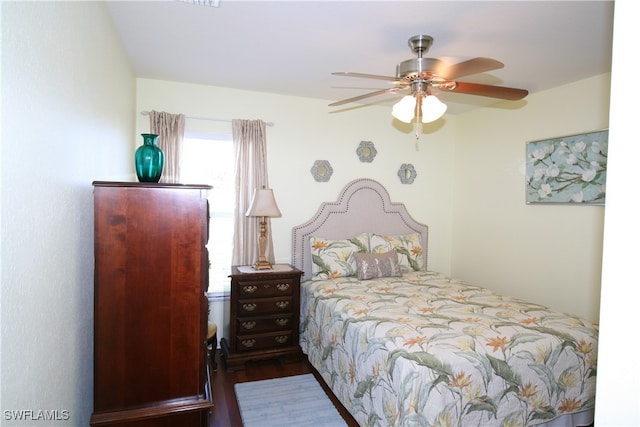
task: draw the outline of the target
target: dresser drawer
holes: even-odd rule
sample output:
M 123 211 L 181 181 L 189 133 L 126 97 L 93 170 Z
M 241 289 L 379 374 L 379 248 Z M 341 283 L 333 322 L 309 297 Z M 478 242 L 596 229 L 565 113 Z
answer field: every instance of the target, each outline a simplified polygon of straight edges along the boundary
M 257 281 L 239 281 L 236 288 L 239 299 L 248 298 L 281 296 L 294 294 L 293 293 L 294 284 L 297 284 L 296 279 L 285 278 L 284 279 Z
M 286 314 L 275 316 L 268 316 L 256 318 L 237 318 L 236 331 L 238 335 L 247 335 L 259 333 L 267 331 L 268 332 L 285 330 L 289 330 L 296 326 L 292 317 L 294 315 L 290 314 Z
M 297 338 L 295 340 L 292 331 L 283 331 L 274 333 L 257 335 L 239 336 L 236 337 L 236 351 L 241 352 L 246 352 L 272 348 L 292 346 L 298 344 Z
M 254 316 L 266 314 L 279 313 L 293 313 L 294 306 L 292 297 L 278 297 L 276 298 L 248 299 L 238 301 L 237 306 L 237 316 L 240 317 Z

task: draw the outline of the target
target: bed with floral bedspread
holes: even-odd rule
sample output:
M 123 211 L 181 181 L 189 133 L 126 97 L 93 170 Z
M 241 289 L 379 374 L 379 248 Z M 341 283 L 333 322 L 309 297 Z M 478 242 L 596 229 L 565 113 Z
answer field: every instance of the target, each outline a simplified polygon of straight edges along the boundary
M 547 427 L 585 426 L 593 423 L 595 395 L 598 327 L 591 322 L 513 297 L 499 295 L 489 290 L 431 271 L 427 267 L 428 227 L 412 218 L 402 203 L 392 203 L 386 189 L 374 180 L 363 178 L 348 183 L 335 202 L 323 202 L 311 220 L 292 229 L 292 264 L 304 272 L 301 288 L 301 319 L 300 346 L 338 399 L 362 426 L 438 426 L 467 427 L 543 425 Z
M 522 426 L 543 423 L 565 414 L 583 411 L 594 406 L 598 326 L 579 318 L 555 312 L 545 307 L 495 293 L 430 271 L 418 271 L 396 276 L 360 281 L 354 276 L 304 281 L 301 290 L 301 347 L 335 394 L 361 425 L 382 426 Z

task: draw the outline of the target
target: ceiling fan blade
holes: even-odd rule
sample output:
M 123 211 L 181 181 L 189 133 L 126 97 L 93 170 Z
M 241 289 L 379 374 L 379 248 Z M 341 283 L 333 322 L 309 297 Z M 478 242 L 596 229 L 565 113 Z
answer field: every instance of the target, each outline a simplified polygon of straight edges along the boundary
M 402 79 L 398 79 L 394 77 L 376 75 L 360 73 L 350 72 L 334 72 L 333 75 L 345 76 L 352 77 L 366 78 L 382 80 L 389 81 L 393 83 L 406 83 Z
M 350 98 L 339 101 L 329 104 L 329 106 L 337 106 L 357 101 L 363 99 L 379 95 L 390 93 L 395 93 L 401 90 L 402 88 L 395 87 L 393 88 L 384 89 L 369 93 Z
M 482 57 L 478 57 L 437 70 L 436 74 L 447 79 L 453 80 L 461 77 L 499 69 L 504 67 L 503 63 L 494 59 Z
M 456 82 L 455 87 L 451 89 L 445 88 L 441 88 L 444 90 L 449 90 L 453 92 L 490 97 L 508 100 L 519 100 L 527 96 L 528 92 L 527 90 L 489 85 L 465 82 Z

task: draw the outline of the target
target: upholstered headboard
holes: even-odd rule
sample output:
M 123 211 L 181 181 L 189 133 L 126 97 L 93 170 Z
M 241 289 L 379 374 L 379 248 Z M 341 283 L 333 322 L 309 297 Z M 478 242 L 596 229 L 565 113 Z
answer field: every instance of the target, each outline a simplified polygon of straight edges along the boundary
M 414 220 L 408 212 L 402 203 L 392 203 L 388 192 L 379 182 L 366 178 L 353 180 L 346 185 L 339 195 L 336 202 L 325 202 L 321 204 L 316 214 L 309 221 L 292 228 L 292 265 L 304 271 L 303 279 L 311 278 L 312 264 L 309 242 L 309 236 L 318 236 L 329 239 L 340 239 L 353 237 L 361 233 L 374 233 L 384 235 L 397 235 L 418 232 L 421 237 L 423 264 L 427 269 L 428 247 L 428 227 Z

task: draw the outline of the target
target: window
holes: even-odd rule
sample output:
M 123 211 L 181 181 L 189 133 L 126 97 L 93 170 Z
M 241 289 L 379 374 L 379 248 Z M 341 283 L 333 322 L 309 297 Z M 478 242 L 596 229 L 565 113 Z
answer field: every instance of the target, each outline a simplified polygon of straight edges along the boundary
M 233 143 L 231 135 L 205 135 L 191 136 L 187 135 L 184 139 L 182 161 L 181 182 L 189 184 L 207 184 L 213 186 L 208 195 L 210 214 L 208 251 L 210 263 L 209 280 L 209 293 L 218 294 L 229 291 L 229 278 L 232 254 L 235 200 L 235 184 Z

